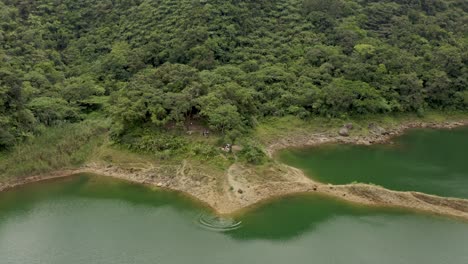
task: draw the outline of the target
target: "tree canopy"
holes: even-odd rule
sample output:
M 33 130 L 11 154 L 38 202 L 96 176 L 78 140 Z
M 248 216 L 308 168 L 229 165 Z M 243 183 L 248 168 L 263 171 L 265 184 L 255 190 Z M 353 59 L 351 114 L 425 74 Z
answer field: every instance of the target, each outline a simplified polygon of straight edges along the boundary
M 116 127 L 125 130 L 148 124 L 161 127 L 199 117 L 211 128 L 222 133 L 253 127 L 258 119 L 270 116 L 295 115 L 305 118 L 313 115 L 336 116 L 399 112 L 422 112 L 426 109 L 468 109 L 468 26 L 468 7 L 465 0 L 273 0 L 209 0 L 191 1 L 169 0 L 132 0 L 124 1 L 102 0 L 0 0 L 0 150 L 36 133 L 39 126 L 82 120 L 86 114 L 101 109 L 103 102 L 108 101 L 107 111 Z

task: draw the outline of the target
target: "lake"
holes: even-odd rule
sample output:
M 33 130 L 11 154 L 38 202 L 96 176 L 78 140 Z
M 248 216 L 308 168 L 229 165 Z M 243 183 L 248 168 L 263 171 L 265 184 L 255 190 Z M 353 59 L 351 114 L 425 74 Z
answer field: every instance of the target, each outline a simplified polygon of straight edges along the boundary
M 151 189 L 144 186 L 104 177 L 82 174 L 73 177 L 28 185 L 20 188 L 0 193 L 0 263 L 5 264 L 58 264 L 97 263 L 101 264 L 136 263 L 220 263 L 224 264 L 237 263 L 340 263 L 353 264 L 398 263 L 453 264 L 468 263 L 468 223 L 446 218 L 411 213 L 407 211 L 375 208 L 352 205 L 344 202 L 312 194 L 287 197 L 263 204 L 241 215 L 231 218 L 217 218 L 203 205 L 177 193 Z
M 421 129 L 413 130 L 395 139 L 393 144 L 380 144 L 369 146 L 346 145 L 340 144 L 328 144 L 309 148 L 284 150 L 279 155 L 280 160 L 292 166 L 302 169 L 312 178 L 322 182 L 336 184 L 344 184 L 356 182 L 377 184 L 390 189 L 405 191 L 418 191 L 443 196 L 463 198 L 468 198 L 468 127 L 458 128 L 459 129 L 447 130 Z

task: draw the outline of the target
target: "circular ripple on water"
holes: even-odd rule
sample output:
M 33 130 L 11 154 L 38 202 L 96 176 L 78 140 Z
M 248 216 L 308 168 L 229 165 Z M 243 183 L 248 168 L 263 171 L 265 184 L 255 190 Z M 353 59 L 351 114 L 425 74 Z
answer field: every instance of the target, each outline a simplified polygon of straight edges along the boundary
M 202 227 L 209 230 L 218 232 L 222 232 L 231 231 L 239 228 L 242 226 L 242 222 L 228 217 L 222 217 L 214 215 L 203 213 L 199 215 L 198 220 L 198 224 Z

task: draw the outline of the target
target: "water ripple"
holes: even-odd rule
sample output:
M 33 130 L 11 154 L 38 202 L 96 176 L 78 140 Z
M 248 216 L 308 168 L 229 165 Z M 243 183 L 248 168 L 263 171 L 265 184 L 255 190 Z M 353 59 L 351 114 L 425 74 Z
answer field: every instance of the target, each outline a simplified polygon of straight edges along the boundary
M 198 217 L 197 222 L 201 227 L 207 229 L 211 231 L 220 232 L 225 232 L 235 230 L 241 227 L 242 226 L 242 222 L 229 217 L 223 217 L 205 213 L 201 213 Z

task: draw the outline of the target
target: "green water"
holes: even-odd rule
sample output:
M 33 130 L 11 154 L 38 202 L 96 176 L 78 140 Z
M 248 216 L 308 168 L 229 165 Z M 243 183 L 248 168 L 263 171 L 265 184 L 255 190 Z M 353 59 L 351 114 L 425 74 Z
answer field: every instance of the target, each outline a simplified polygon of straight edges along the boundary
M 425 215 L 417 215 L 406 212 L 358 207 L 317 196 L 299 196 L 281 199 L 264 205 L 232 221 L 240 224 L 237 229 L 225 232 L 215 232 L 199 223 L 200 216 L 210 213 L 199 204 L 175 193 L 156 191 L 140 186 L 106 178 L 81 175 L 76 177 L 52 182 L 36 184 L 0 194 L 0 263 L 5 264 L 60 264 L 97 263 L 101 264 L 138 263 L 198 263 L 203 264 L 218 263 L 222 264 L 239 263 L 318 263 L 375 264 L 416 263 L 453 264 L 468 263 L 468 223 Z
M 444 196 L 468 198 L 468 127 L 452 130 L 433 130 L 427 129 L 415 130 L 395 139 L 393 144 L 365 146 L 330 144 L 307 149 L 286 150 L 280 153 L 280 159 L 287 164 L 303 169 L 307 174 L 319 181 L 336 184 L 346 184 L 354 181 L 381 185 L 390 189 L 406 191 L 417 191 Z

